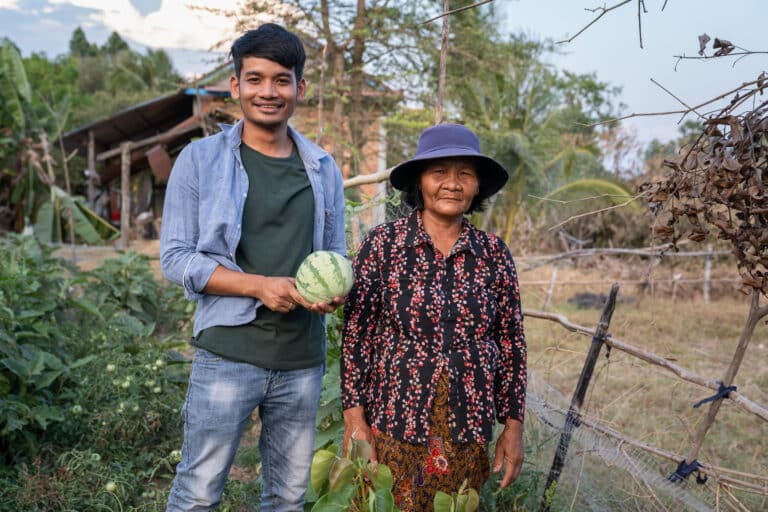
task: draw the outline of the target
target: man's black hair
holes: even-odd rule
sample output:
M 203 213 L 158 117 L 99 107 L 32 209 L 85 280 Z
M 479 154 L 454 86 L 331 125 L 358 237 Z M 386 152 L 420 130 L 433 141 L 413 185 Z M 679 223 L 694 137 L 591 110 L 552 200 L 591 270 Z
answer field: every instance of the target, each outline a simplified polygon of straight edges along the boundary
M 230 53 L 234 63 L 235 76 L 239 79 L 244 57 L 254 57 L 267 59 L 276 62 L 286 68 L 293 70 L 297 80 L 301 80 L 306 57 L 304 46 L 298 37 L 281 26 L 273 23 L 267 23 L 254 30 L 249 30 L 233 42 Z
M 421 189 L 419 184 L 421 175 L 425 169 L 423 166 L 422 169 L 413 172 L 413 177 L 406 183 L 401 192 L 401 200 L 408 206 L 413 209 L 424 211 L 424 203 Z M 476 212 L 481 212 L 485 210 L 487 206 L 486 198 L 482 198 L 477 194 L 473 199 L 466 213 L 469 214 Z M 478 179 L 481 184 L 483 179 L 478 173 Z

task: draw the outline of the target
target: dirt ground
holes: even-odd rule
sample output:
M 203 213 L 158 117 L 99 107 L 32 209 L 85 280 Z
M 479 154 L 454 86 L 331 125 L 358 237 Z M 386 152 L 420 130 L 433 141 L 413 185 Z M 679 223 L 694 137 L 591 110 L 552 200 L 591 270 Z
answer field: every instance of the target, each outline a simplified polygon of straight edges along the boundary
M 56 256 L 74 261 L 82 270 L 90 270 L 96 267 L 106 259 L 117 256 L 119 251 L 116 245 L 92 246 L 85 246 L 81 245 L 75 246 L 74 251 L 71 246 L 67 245 L 57 249 L 54 253 Z M 160 245 L 159 240 L 131 240 L 127 250 L 134 251 L 151 257 L 151 264 L 155 277 L 162 279 L 159 259 Z

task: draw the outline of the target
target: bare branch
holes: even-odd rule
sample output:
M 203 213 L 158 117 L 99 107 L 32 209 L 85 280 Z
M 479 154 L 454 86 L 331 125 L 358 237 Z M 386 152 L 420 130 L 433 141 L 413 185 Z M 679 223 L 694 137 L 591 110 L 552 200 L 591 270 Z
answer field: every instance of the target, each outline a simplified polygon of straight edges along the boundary
M 599 15 L 570 38 L 566 40 L 558 41 L 557 44 L 565 43 L 569 43 L 571 42 L 599 20 L 603 16 L 609 12 L 631 2 L 633 0 L 625 0 L 613 6 L 607 8 L 605 7 L 600 7 L 593 9 L 585 9 L 592 12 L 601 11 Z
M 494 0 L 483 0 L 474 4 L 467 6 L 448 11 L 446 11 L 439 15 L 432 18 L 421 23 L 423 25 L 431 23 L 431 22 L 452 14 L 480 6 L 489 3 Z
M 668 111 L 643 113 L 634 113 L 615 118 L 583 125 L 587 127 L 593 127 L 605 124 L 608 124 L 636 117 L 659 116 L 677 114 L 686 114 L 711 104 L 746 88 L 760 83 L 764 79 L 759 79 L 750 82 L 746 82 L 735 88 L 727 92 L 721 94 L 711 99 L 694 106 L 688 109 Z M 742 98 L 745 98 L 759 91 L 759 89 L 754 89 Z
M 768 54 L 768 51 L 755 51 L 745 50 L 740 52 L 733 52 L 726 55 L 706 55 L 698 56 L 676 55 L 673 56 L 679 60 L 698 60 L 721 59 L 726 57 L 735 56 L 744 56 L 760 54 Z
M 644 195 L 645 194 L 640 194 L 622 203 L 593 211 L 588 212 L 572 216 L 557 224 L 547 229 L 550 231 L 555 229 L 573 220 L 583 217 L 619 208 L 626 206 Z
M 694 109 L 696 108 L 691 107 L 663 86 L 658 82 L 655 79 L 651 78 L 650 81 L 659 87 L 688 109 L 689 113 L 691 111 L 697 114 L 699 117 L 703 118 L 705 117 Z

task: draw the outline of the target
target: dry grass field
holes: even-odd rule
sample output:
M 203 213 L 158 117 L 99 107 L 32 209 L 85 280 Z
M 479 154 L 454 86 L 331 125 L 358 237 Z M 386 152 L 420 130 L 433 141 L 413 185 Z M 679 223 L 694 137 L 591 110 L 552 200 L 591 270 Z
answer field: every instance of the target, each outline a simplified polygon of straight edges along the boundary
M 712 299 L 708 305 L 703 303 L 700 283 L 688 283 L 683 280 L 701 278 L 703 265 L 701 260 L 674 268 L 655 267 L 653 295 L 647 285 L 641 292 L 637 284 L 647 266 L 611 261 L 561 265 L 548 311 L 560 313 L 574 323 L 594 329 L 599 319 L 602 305 L 591 308 L 580 308 L 568 300 L 581 291 L 608 294 L 613 280 L 620 283 L 619 298 L 609 330 L 613 337 L 674 361 L 678 365 L 704 377 L 717 380 L 722 379 L 732 358 L 748 312 L 749 298 L 737 292 L 738 279 L 734 267 L 724 262 L 714 267 Z M 692 438 L 708 404 L 696 410 L 691 406 L 714 392 L 682 380 L 670 372 L 613 349 L 608 359 L 603 348 L 586 398 L 584 412 L 586 417 L 600 422 L 626 435 L 682 456 L 690 450 Z M 701 462 L 768 477 L 768 423 L 725 400 L 698 457 Z M 570 332 L 555 322 L 528 317 L 526 323 L 530 368 L 569 399 L 573 393 L 590 344 L 590 337 Z M 739 392 L 764 407 L 768 404 L 768 325 L 762 321 L 757 327 L 735 381 Z M 529 270 L 530 262 L 522 259 L 517 262 L 525 309 L 542 310 L 552 273 L 552 265 Z M 663 282 L 673 274 L 682 275 L 673 301 L 670 284 Z M 659 472 L 668 475 L 674 471 L 675 463 L 659 463 Z

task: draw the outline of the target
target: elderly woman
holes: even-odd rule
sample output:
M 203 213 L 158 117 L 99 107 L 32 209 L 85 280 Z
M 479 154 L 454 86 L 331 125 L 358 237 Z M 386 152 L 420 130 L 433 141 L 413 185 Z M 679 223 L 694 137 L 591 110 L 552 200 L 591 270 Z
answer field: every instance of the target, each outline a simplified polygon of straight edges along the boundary
M 477 136 L 463 125 L 441 124 L 422 132 L 415 157 L 394 167 L 389 180 L 413 211 L 407 216 L 372 229 L 362 243 L 354 262 L 356 281 L 346 300 L 342 353 L 341 382 L 345 424 L 344 447 L 350 438 L 367 440 L 373 446 L 372 459 L 389 466 L 393 473 L 395 502 L 403 511 L 431 511 L 435 491 L 456 492 L 465 479 L 478 491 L 490 474 L 488 450 L 496 420 L 505 425 L 494 446 L 493 472 L 503 469 L 502 489 L 518 477 L 523 459 L 522 437 L 526 383 L 526 349 L 517 276 L 511 254 L 501 238 L 474 228 L 464 215 L 483 209 L 485 201 L 503 187 L 509 175 L 502 165 L 481 153 Z

